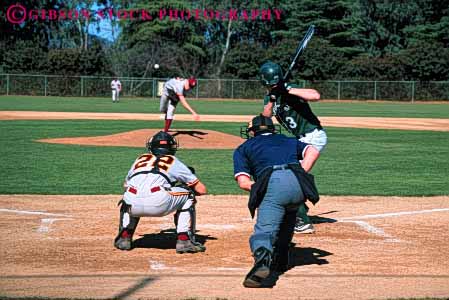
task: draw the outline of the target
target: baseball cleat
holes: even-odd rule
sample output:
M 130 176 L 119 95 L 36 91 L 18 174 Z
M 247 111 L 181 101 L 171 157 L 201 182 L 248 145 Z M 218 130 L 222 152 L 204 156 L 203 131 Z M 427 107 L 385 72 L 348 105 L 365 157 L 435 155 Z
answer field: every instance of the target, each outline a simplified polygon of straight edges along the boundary
M 303 224 L 299 225 L 295 225 L 295 233 L 306 234 L 311 234 L 315 232 L 314 226 L 311 224 Z
M 310 234 L 315 232 L 315 230 L 313 224 L 309 223 L 305 223 L 301 218 L 297 217 L 296 219 L 296 223 L 294 229 L 295 233 L 306 234 Z
M 191 253 L 204 252 L 206 249 L 207 248 L 203 245 L 197 242 L 193 242 L 190 240 L 184 240 L 186 241 L 181 240 L 177 240 L 176 247 L 176 253 L 182 254 L 183 253 Z
M 128 238 L 123 238 L 121 237 L 114 242 L 114 246 L 118 249 L 123 250 L 131 250 L 132 247 L 132 243 L 131 238 L 127 237 Z

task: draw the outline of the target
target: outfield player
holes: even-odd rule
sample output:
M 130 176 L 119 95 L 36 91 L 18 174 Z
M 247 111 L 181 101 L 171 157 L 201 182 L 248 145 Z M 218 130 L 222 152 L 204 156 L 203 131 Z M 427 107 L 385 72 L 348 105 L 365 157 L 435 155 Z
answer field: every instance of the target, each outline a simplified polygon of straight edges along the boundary
M 175 222 L 177 234 L 176 253 L 192 253 L 205 251 L 205 246 L 195 241 L 195 223 L 196 219 L 195 208 L 195 195 L 203 195 L 207 193 L 207 189 L 192 171 L 193 169 L 186 166 L 174 155 L 177 149 L 177 141 L 169 134 L 161 131 L 152 137 L 147 143 L 148 152 L 138 157 L 129 171 L 124 184 L 125 191 L 121 202 L 119 231 L 113 245 L 120 250 L 132 250 L 132 237 L 139 221 L 140 217 L 161 217 L 175 212 Z
M 117 77 L 116 78 L 115 76 L 111 82 L 112 98 L 112 102 L 115 103 L 115 102 L 119 102 L 119 95 L 122 88 L 121 82 L 119 81 Z
M 257 207 L 257 221 L 254 227 L 254 232 L 250 238 L 250 245 L 255 261 L 254 266 L 247 275 L 243 283 L 244 287 L 264 287 L 263 279 L 267 278 L 270 271 L 285 272 L 288 268 L 289 245 L 292 239 L 298 207 L 305 199 L 306 189 L 302 187 L 302 182 L 306 180 L 307 174 L 303 171 L 309 171 L 312 167 L 319 154 L 318 150 L 309 144 L 304 143 L 293 137 L 289 138 L 281 134 L 276 134 L 272 119 L 261 115 L 254 118 L 246 130 L 252 137 L 237 148 L 234 153 L 234 175 L 240 188 L 251 192 L 249 207 L 253 209 L 252 215 Z M 302 170 L 297 158 L 303 159 Z
M 264 108 L 263 115 L 270 117 L 274 115 L 280 124 L 301 141 L 307 143 L 312 144 L 319 152 L 323 151 L 327 143 L 327 135 L 316 115 L 312 111 L 308 103 L 311 101 L 319 101 L 320 95 L 316 90 L 300 88 L 296 85 L 288 83 L 283 81 L 283 75 L 281 67 L 277 64 L 272 62 L 265 62 L 260 69 L 260 78 L 263 84 L 267 89 L 267 94 L 264 99 Z M 295 228 L 295 232 L 300 233 L 313 233 L 315 230 L 311 221 L 307 214 L 307 205 L 301 205 L 298 211 L 297 220 Z
M 179 77 L 175 77 L 165 82 L 160 100 L 160 111 L 165 114 L 165 125 L 163 131 L 168 132 L 171 126 L 174 116 L 176 107 L 179 102 L 192 114 L 195 121 L 199 121 L 200 117 L 191 106 L 190 106 L 185 97 L 185 92 L 191 89 L 196 86 L 197 80 L 193 77 L 186 79 Z

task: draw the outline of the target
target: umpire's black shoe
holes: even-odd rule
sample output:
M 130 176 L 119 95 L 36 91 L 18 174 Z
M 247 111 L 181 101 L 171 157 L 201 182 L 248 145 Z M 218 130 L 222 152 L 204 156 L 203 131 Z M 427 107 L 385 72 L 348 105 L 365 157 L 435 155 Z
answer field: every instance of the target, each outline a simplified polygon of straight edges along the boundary
M 271 266 L 271 270 L 282 274 L 289 270 L 290 266 L 289 263 L 289 255 L 288 251 L 285 255 L 285 253 L 282 255 L 279 254 L 274 256 L 272 265 Z
M 272 260 L 272 254 L 267 248 L 261 247 L 256 250 L 254 254 L 255 262 L 253 267 L 247 275 L 243 283 L 244 286 L 250 288 L 256 288 L 263 287 L 263 280 L 269 276 L 270 272 L 270 268 Z

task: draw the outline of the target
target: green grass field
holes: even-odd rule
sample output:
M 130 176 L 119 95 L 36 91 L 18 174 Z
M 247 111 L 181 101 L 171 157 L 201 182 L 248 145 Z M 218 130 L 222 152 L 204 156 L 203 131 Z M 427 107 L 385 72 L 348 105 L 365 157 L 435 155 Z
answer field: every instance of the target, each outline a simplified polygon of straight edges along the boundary
M 41 97 L 19 96 L 0 96 L 0 110 L 20 110 L 43 111 L 86 112 L 159 113 L 159 99 L 122 99 L 121 102 L 113 104 L 109 98 Z M 429 118 L 449 118 L 449 103 L 428 104 L 418 103 L 390 103 L 386 102 L 382 103 L 378 102 L 373 103 L 361 102 L 318 102 L 312 104 L 314 112 L 319 116 L 388 117 Z M 258 114 L 262 108 L 262 101 L 239 101 L 235 100 L 213 101 L 189 99 L 189 103 L 201 114 L 212 114 L 249 115 Z M 177 111 L 179 113 L 186 113 L 185 109 L 179 104 Z
M 103 147 L 49 144 L 36 142 L 35 140 L 45 138 L 106 135 L 142 128 L 160 128 L 161 121 L 56 120 L 46 121 L 0 121 L 0 163 L 4 175 L 0 183 L 0 194 L 117 194 L 121 192 L 121 185 L 131 163 L 145 148 L 124 147 Z M 449 150 L 449 133 L 438 132 L 338 128 L 327 128 L 329 139 L 328 147 L 314 168 L 318 187 L 323 195 L 449 195 L 449 187 L 447 180 L 449 173 L 448 154 Z M 233 177 L 232 150 L 186 150 L 180 149 L 177 156 L 186 163 L 195 167 L 199 176 L 206 184 L 212 194 L 226 194 L 245 193 L 238 189 Z M 211 122 L 176 122 L 177 128 L 198 128 L 216 130 L 231 134 L 238 135 L 240 124 Z
M 0 194 L 26 193 L 47 194 L 120 194 L 122 182 L 132 162 L 144 149 L 125 147 L 104 147 L 46 144 L 37 142 L 36 139 L 48 138 L 106 135 L 142 128 L 161 128 L 161 121 L 54 120 L 42 121 L 0 121 L 0 161 L 4 175 L 0 185 Z M 327 128 L 329 139 L 328 147 L 313 170 L 321 194 L 333 195 L 449 195 L 449 188 L 446 181 L 449 176 L 449 133 L 443 132 L 332 128 Z M 2 96 L 0 100 L 0 110 L 74 111 L 97 112 L 137 112 L 156 113 L 158 108 L 158 102 L 144 99 L 125 99 L 115 105 L 105 98 L 74 98 Z M 374 116 L 439 118 L 449 116 L 449 104 L 371 103 L 314 103 L 314 109 L 320 116 Z M 177 154 L 184 162 L 195 167 L 199 176 L 214 194 L 230 194 L 241 193 L 233 179 L 232 150 L 181 150 Z M 202 114 L 257 114 L 262 105 L 256 101 L 202 101 L 196 100 L 191 102 Z M 176 121 L 176 128 L 202 128 L 238 135 L 240 123 L 182 122 Z

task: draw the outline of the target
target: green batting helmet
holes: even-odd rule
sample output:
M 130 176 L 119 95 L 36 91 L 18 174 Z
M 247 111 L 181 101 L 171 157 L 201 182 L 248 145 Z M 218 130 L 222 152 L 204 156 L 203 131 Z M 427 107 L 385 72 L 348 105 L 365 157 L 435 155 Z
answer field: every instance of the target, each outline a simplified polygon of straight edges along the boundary
M 261 66 L 259 73 L 260 79 L 263 85 L 268 86 L 272 86 L 280 83 L 283 79 L 283 75 L 282 68 L 277 64 L 273 62 L 269 61 L 268 61 Z

